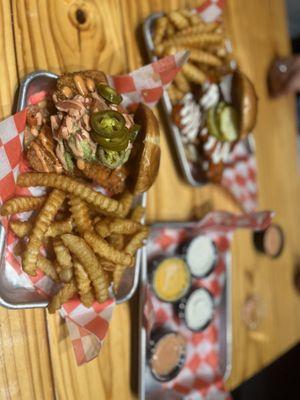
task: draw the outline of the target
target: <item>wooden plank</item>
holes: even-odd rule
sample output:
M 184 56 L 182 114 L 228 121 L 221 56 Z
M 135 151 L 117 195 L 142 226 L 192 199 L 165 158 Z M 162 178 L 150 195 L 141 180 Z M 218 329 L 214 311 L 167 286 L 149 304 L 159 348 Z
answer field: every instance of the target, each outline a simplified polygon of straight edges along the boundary
M 2 79 L 2 82 L 0 94 L 0 107 L 1 119 L 11 114 L 12 104 L 13 106 L 14 95 L 17 83 L 17 74 L 15 54 L 13 34 L 11 23 L 11 9 L 10 2 L 7 0 L 1 2 L 0 11 L 1 30 L 0 43 L 0 51 L 1 59 L 6 61 L 0 63 L 0 75 Z
M 47 334 L 45 326 L 44 312 L 35 310 L 19 311 L 7 310 L 0 307 L 0 398 L 4 400 L 13 399 L 53 399 L 53 389 L 47 338 Z M 17 77 L 16 60 L 13 33 L 11 21 L 11 7 L 9 1 L 3 0 L 0 5 L 0 20 L 1 24 L 0 47 L 0 56 L 1 60 L 0 67 L 1 84 L 0 99 L 0 117 L 1 119 L 11 114 L 14 97 L 18 82 Z
M 268 95 L 266 83 L 266 75 L 270 64 L 277 55 L 285 56 L 290 53 L 285 14 L 285 3 L 281 1 L 250 2 L 230 1 L 228 9 L 228 26 L 232 39 L 235 52 L 242 68 L 254 80 L 259 99 L 259 115 L 255 133 L 258 168 L 259 199 L 261 208 L 270 208 L 276 211 L 275 221 L 281 224 L 286 234 L 286 246 L 283 255 L 275 261 L 254 253 L 250 235 L 245 232 L 239 232 L 234 241 L 233 254 L 234 260 L 233 273 L 233 370 L 229 384 L 232 388 L 276 358 L 299 340 L 300 320 L 297 316 L 300 303 L 300 299 L 293 286 L 293 276 L 296 260 L 299 255 L 299 248 L 296 238 L 300 235 L 299 223 L 299 176 L 296 170 L 296 141 L 295 108 L 294 98 L 290 96 L 276 100 L 271 100 Z M 261 325 L 258 329 L 258 336 L 246 330 L 241 320 L 241 309 L 246 297 L 254 293 L 260 298 L 263 316 Z

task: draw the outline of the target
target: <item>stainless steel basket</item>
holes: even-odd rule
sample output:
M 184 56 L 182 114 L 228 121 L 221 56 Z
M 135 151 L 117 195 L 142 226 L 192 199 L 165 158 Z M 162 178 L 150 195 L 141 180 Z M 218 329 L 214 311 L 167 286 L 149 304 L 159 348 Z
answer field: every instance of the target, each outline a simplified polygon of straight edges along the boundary
M 0 285 L 0 305 L 12 309 L 41 308 L 47 307 L 48 302 L 34 291 L 21 287 L 9 277 L 5 274 L 5 251 L 6 245 L 4 228 L 0 224 L 0 252 L 1 262 Z M 36 71 L 26 76 L 20 85 L 19 94 L 16 111 L 20 111 L 27 106 L 29 97 L 33 94 L 43 90 L 50 91 L 54 89 L 57 75 L 48 71 Z M 125 302 L 131 298 L 135 292 L 138 286 L 140 269 L 141 262 L 144 249 L 140 249 L 137 253 L 135 267 L 127 269 L 123 277 L 116 299 L 117 304 Z M 146 193 L 135 198 L 135 204 L 141 204 L 144 208 L 146 205 Z

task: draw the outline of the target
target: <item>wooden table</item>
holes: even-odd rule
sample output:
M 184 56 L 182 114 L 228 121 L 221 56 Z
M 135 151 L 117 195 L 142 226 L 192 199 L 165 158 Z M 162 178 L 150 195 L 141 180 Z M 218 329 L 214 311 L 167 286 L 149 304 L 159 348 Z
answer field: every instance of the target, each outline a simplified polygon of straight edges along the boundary
M 259 116 L 255 134 L 257 146 L 258 176 L 260 191 L 260 208 L 270 208 L 276 211 L 275 220 L 283 226 L 286 237 L 285 251 L 279 259 L 272 261 L 254 252 L 249 231 L 238 232 L 235 236 L 233 246 L 233 367 L 227 387 L 232 388 L 273 360 L 300 339 L 300 298 L 294 289 L 293 276 L 297 259 L 300 255 L 299 239 L 300 234 L 299 213 L 300 186 L 296 165 L 296 145 L 294 99 L 289 97 L 274 101 L 268 98 L 266 86 L 266 70 L 274 56 L 289 54 L 289 48 L 283 0 L 228 1 L 227 19 L 228 27 L 239 63 L 255 83 L 259 98 Z M 139 49 L 141 35 L 140 24 L 150 12 L 196 5 L 198 1 L 170 0 L 89 0 L 2 0 L 0 5 L 1 31 L 0 39 L 1 117 L 10 115 L 19 80 L 27 73 L 39 69 L 47 69 L 56 73 L 88 68 L 100 68 L 112 74 L 132 70 L 145 62 Z M 124 304 L 115 310 L 109 334 L 100 356 L 85 366 L 77 367 L 65 326 L 58 316 L 50 316 L 42 310 L 12 311 L 0 309 L 0 398 L 29 400 L 54 399 L 68 400 L 103 399 L 130 399 L 135 397 L 130 387 L 130 375 L 136 381 L 136 373 L 131 374 L 130 361 L 131 350 L 130 341 L 131 333 L 129 304 Z M 196 190 L 183 183 L 177 175 L 172 152 L 168 146 L 162 125 L 162 156 L 161 171 L 155 185 L 149 194 L 148 219 L 187 219 L 195 206 L 209 201 L 213 208 L 236 211 L 236 206 L 218 188 L 211 186 Z M 260 297 L 264 310 L 264 316 L 258 331 L 248 332 L 240 318 L 241 307 L 247 296 L 253 293 Z M 76 12 L 80 8 L 85 14 L 85 22 L 76 24 Z M 132 333 L 138 329 L 135 322 Z

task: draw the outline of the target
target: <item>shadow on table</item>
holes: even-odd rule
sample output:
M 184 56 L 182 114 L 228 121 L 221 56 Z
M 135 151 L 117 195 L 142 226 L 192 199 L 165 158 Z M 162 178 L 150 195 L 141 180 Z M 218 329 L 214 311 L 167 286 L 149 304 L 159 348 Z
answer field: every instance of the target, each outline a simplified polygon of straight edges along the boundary
M 244 383 L 235 390 L 232 393 L 233 400 L 295 400 L 300 399 L 300 343 L 293 348 L 273 363 L 256 375 Z

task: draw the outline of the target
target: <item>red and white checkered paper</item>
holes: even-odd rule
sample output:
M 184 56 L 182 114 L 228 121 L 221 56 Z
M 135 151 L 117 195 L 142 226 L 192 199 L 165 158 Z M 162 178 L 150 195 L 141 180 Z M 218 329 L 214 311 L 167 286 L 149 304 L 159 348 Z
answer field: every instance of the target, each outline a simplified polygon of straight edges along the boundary
M 62 306 L 61 314 L 66 320 L 73 346 L 76 359 L 79 365 L 92 359 L 98 355 L 109 324 L 114 306 L 114 298 L 103 304 L 94 303 L 91 308 L 84 307 L 76 297 Z M 168 86 L 187 58 L 188 52 L 181 52 L 173 56 L 169 56 L 159 61 L 141 68 L 127 75 L 108 77 L 111 83 L 124 98 L 124 105 L 129 108 L 134 108 L 140 101 L 152 106 L 158 102 L 164 89 Z M 8 118 L 0 123 L 0 198 L 1 204 L 7 199 L 16 195 L 40 195 L 45 190 L 41 188 L 20 188 L 15 184 L 18 174 L 29 170 L 23 155 L 23 132 L 25 128 L 26 110 Z M 8 228 L 8 218 L 2 218 L 2 223 L 6 231 L 6 245 L 5 264 L 3 270 L 9 280 L 14 282 L 15 286 L 24 287 L 32 291 L 36 291 L 40 298 L 47 298 L 57 288 L 53 281 L 38 270 L 36 277 L 30 277 L 21 270 L 21 258 L 15 254 L 14 248 L 19 241 Z M 31 95 L 28 104 L 34 104 L 42 100 L 47 94 L 47 90 L 40 91 L 37 87 L 37 92 Z M 30 213 L 19 214 L 16 218 L 25 220 L 29 217 Z
M 175 254 L 179 245 L 197 235 L 206 235 L 214 241 L 218 250 L 218 261 L 212 274 L 202 279 L 193 278 L 192 283 L 194 287 L 205 287 L 213 294 L 216 306 L 215 316 L 209 327 L 202 332 L 195 333 L 187 329 L 183 321 L 179 319 L 172 304 L 161 302 L 152 291 L 151 287 L 147 287 L 147 296 L 144 311 L 146 324 L 144 325 L 148 332 L 152 329 L 161 327 L 179 332 L 187 339 L 187 356 L 185 365 L 177 377 L 170 382 L 162 386 L 174 391 L 180 395 L 186 400 L 210 399 L 215 400 L 220 399 L 230 399 L 229 394 L 225 391 L 220 369 L 220 354 L 219 350 L 220 336 L 220 316 L 218 308 L 222 297 L 226 278 L 226 268 L 230 260 L 230 244 L 233 232 L 239 228 L 246 228 L 254 230 L 263 230 L 270 224 L 272 217 L 272 212 L 262 212 L 245 215 L 236 215 L 225 212 L 214 212 L 209 214 L 202 220 L 187 229 L 153 228 L 147 244 L 147 255 L 148 261 L 160 255 L 166 256 Z

